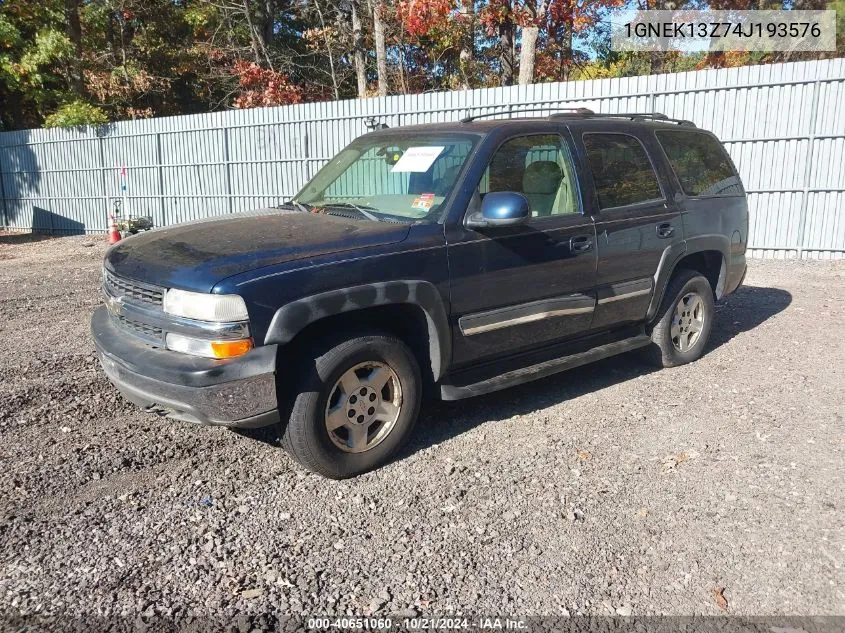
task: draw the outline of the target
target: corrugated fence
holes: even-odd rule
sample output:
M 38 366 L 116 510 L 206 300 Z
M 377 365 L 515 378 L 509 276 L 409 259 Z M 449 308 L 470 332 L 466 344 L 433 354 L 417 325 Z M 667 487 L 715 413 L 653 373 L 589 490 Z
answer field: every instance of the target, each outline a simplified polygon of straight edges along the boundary
M 27 130 L 0 134 L 0 195 L 5 228 L 70 233 L 106 231 L 108 211 L 124 196 L 129 213 L 152 216 L 156 226 L 273 205 L 292 196 L 337 151 L 367 130 L 365 120 L 371 117 L 392 126 L 454 120 L 469 114 L 499 109 L 504 115 L 522 105 L 552 110 L 558 106 L 582 105 L 601 112 L 654 111 L 689 120 L 720 135 L 738 166 L 749 195 L 752 256 L 845 258 L 845 59 L 837 59 L 671 74 L 342 101 L 123 122 L 82 130 Z

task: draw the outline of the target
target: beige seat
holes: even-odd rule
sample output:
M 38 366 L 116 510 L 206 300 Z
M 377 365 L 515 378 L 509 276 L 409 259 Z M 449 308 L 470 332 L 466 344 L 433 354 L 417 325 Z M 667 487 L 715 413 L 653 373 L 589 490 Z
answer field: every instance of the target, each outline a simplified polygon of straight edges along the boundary
M 563 175 L 561 168 L 555 161 L 536 161 L 527 167 L 523 176 L 523 193 L 528 200 L 532 215 L 539 217 L 551 215 L 555 207 L 557 196 Z

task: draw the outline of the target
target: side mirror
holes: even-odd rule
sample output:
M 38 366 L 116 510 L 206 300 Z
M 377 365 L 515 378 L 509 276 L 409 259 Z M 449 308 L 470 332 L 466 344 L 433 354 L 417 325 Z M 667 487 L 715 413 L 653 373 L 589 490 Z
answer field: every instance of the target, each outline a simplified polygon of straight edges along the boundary
M 531 216 L 528 200 L 523 194 L 515 192 L 489 192 L 482 200 L 480 212 L 473 213 L 467 218 L 466 225 L 471 228 L 498 227 L 515 226 L 525 223 Z

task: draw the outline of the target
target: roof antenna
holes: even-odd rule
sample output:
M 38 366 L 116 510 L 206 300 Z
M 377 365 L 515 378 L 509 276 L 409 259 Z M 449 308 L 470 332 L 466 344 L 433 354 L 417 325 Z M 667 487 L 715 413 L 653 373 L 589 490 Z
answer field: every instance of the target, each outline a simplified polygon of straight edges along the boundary
M 389 127 L 386 123 L 382 123 L 378 121 L 375 117 L 368 117 L 364 119 L 364 123 L 367 128 L 372 131 L 382 129 L 386 129 Z

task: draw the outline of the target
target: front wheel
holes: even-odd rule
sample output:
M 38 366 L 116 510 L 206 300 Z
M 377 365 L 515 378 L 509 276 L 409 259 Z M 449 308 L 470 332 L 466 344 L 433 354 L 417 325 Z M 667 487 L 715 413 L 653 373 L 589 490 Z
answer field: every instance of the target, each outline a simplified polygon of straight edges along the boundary
M 682 269 L 675 273 L 668 286 L 651 331 L 652 343 L 643 351 L 648 360 L 659 367 L 674 367 L 697 360 L 703 353 L 709 339 L 715 314 L 713 291 L 707 279 L 696 271 Z
M 308 469 L 328 477 L 338 479 L 351 477 L 381 466 L 405 443 L 418 417 L 421 395 L 420 369 L 413 353 L 400 339 L 386 334 L 368 334 L 326 344 L 309 355 L 302 369 L 304 373 L 283 438 L 283 445 L 293 457 Z

